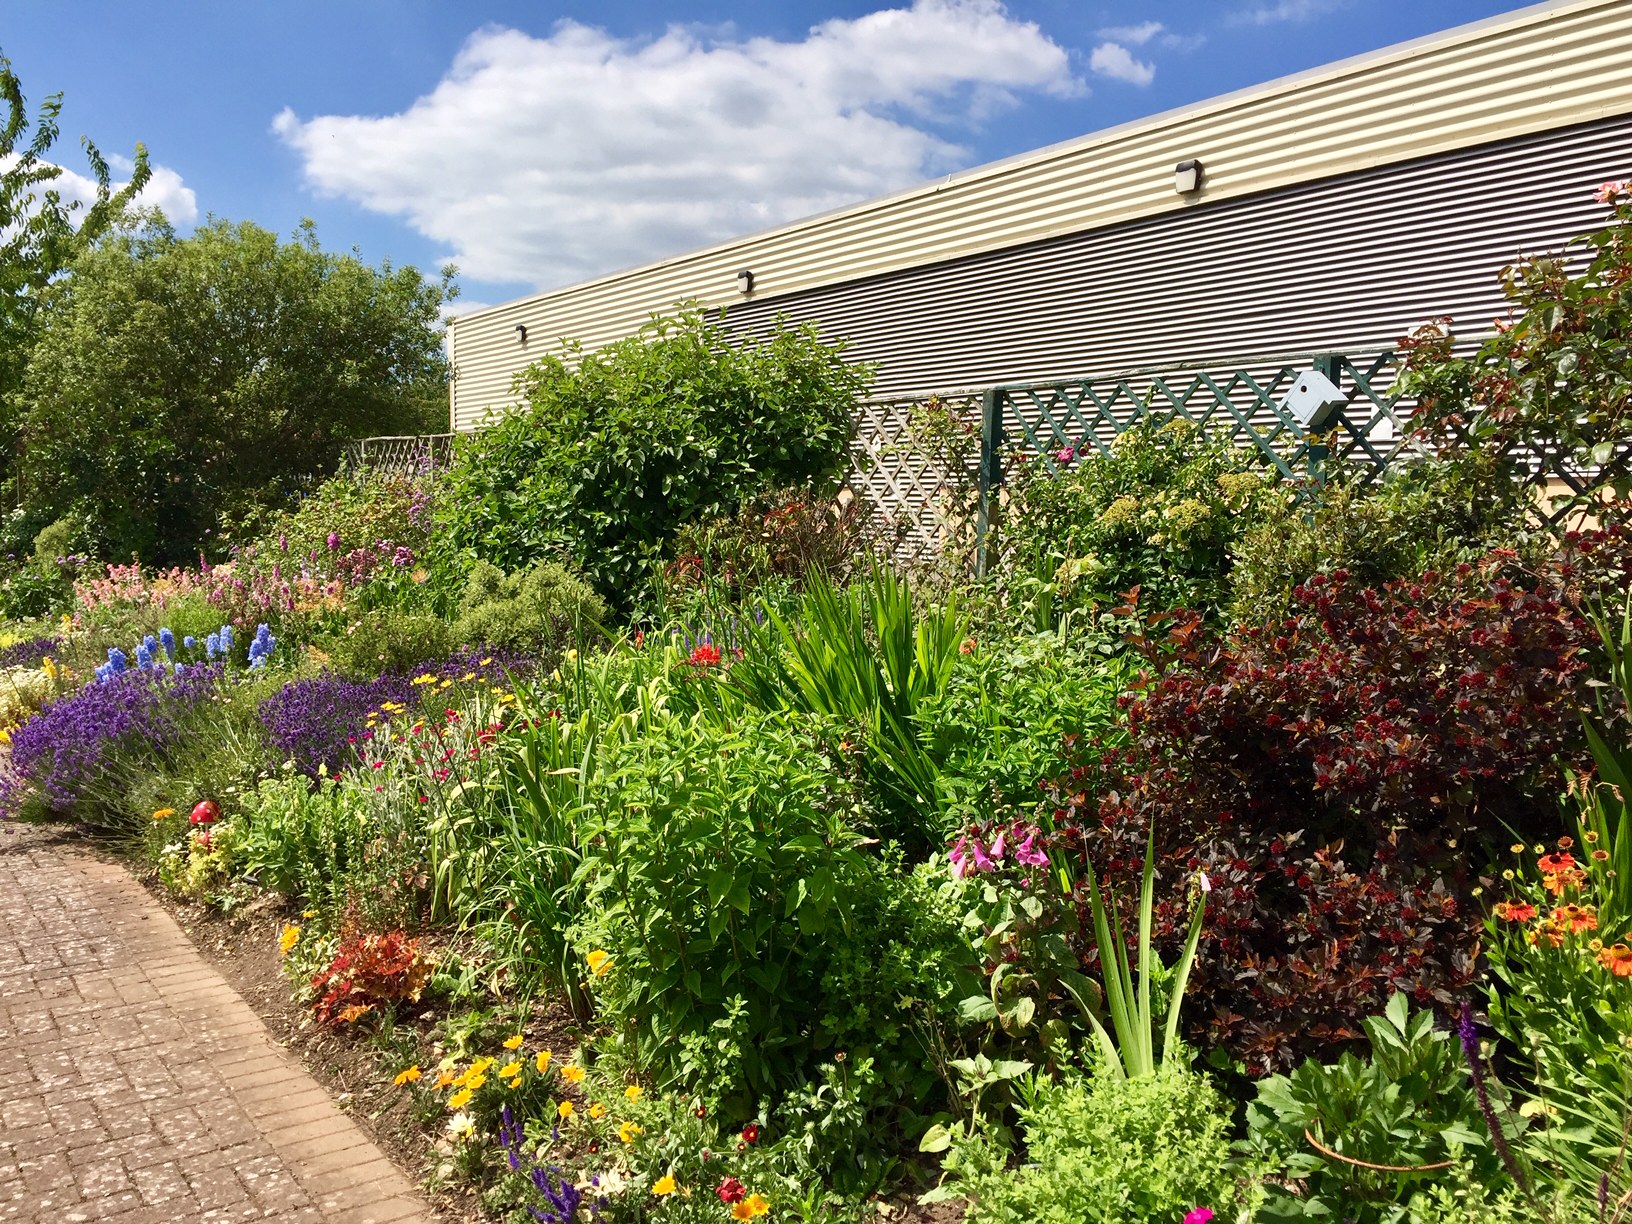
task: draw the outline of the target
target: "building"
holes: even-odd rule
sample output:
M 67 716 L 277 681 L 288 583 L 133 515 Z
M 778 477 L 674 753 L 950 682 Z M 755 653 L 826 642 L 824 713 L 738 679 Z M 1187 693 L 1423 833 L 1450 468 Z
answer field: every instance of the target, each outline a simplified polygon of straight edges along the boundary
M 463 316 L 450 323 L 452 429 L 464 432 L 510 403 L 513 375 L 569 337 L 594 349 L 687 300 L 727 309 L 727 326 L 751 333 L 781 314 L 851 340 L 850 356 L 879 363 L 878 393 L 904 395 L 1158 367 L 1241 365 L 1261 356 L 1387 348 L 1421 319 L 1450 314 L 1464 334 L 1486 330 L 1503 305 L 1495 274 L 1518 253 L 1553 248 L 1603 217 L 1590 192 L 1599 182 L 1632 173 L 1632 0 L 1555 0 L 950 176 L 917 188 L 690 253 Z

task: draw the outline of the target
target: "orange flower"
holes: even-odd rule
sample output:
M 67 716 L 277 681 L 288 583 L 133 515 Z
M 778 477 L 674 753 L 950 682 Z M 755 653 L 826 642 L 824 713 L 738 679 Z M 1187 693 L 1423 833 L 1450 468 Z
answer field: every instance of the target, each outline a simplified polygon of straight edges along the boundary
M 1538 862 L 1538 869 L 1545 874 L 1556 874 L 1572 871 L 1576 865 L 1572 855 L 1562 852 L 1543 856 Z
M 1591 908 L 1572 904 L 1558 906 L 1549 917 L 1548 921 L 1557 928 L 1577 933 L 1596 929 L 1598 924 L 1597 916 Z
M 1493 908 L 1493 913 L 1497 918 L 1510 922 L 1526 922 L 1534 918 L 1537 913 L 1536 907 L 1526 902 L 1510 902 L 1504 901 L 1496 904 Z
M 400 1072 L 394 1079 L 394 1084 L 399 1087 L 408 1083 L 420 1081 L 422 1074 L 420 1067 L 416 1064 Z
M 1632 977 L 1632 948 L 1623 943 L 1619 943 L 1603 948 L 1598 954 L 1599 962 L 1615 976 L 1622 977 Z
M 1567 888 L 1578 887 L 1585 882 L 1586 878 L 1585 874 L 1579 870 L 1546 873 L 1543 877 L 1543 885 L 1550 894 L 1560 897 Z

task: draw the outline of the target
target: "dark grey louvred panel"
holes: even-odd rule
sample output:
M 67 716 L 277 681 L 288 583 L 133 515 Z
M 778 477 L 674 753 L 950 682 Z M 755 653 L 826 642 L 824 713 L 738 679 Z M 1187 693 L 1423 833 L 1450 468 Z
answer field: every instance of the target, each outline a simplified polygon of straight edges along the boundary
M 1386 348 L 1425 318 L 1450 314 L 1462 333 L 1485 331 L 1504 308 L 1496 273 L 1521 252 L 1553 249 L 1603 219 L 1591 193 L 1601 181 L 1632 173 L 1632 115 L 1620 117 L 1377 168 L 1091 231 L 736 306 L 726 316 L 732 330 L 762 333 L 779 312 L 850 340 L 852 358 L 880 363 L 876 394 L 894 395 L 1194 363 L 1216 366 L 1258 354 Z

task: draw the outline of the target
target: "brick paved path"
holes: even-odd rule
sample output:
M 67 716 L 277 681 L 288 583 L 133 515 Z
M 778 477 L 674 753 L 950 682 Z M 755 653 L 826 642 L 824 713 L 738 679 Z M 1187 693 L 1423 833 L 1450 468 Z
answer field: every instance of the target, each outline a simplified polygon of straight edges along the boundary
M 176 924 L 123 869 L 57 844 L 43 831 L 0 827 L 0 1221 L 83 1221 L 113 1218 L 122 1224 L 259 1219 L 423 1224 L 431 1217 L 406 1180 L 287 1051 L 275 1044 L 257 1016 L 198 953 Z

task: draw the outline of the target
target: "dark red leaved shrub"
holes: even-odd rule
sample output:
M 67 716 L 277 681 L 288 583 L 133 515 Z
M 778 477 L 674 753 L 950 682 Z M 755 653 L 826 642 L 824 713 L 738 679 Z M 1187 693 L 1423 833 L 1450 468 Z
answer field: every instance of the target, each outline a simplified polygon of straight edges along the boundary
M 1166 634 L 1141 642 L 1153 669 L 1124 701 L 1130 732 L 1126 749 L 1084 762 L 1045 788 L 1054 805 L 1057 841 L 1133 892 L 1152 820 L 1157 830 L 1162 886 L 1158 934 L 1171 952 L 1179 940 L 1196 871 L 1205 871 L 1211 884 L 1203 945 L 1186 1007 L 1186 1030 L 1201 1046 L 1226 1049 L 1260 1074 L 1360 1035 L 1359 1022 L 1404 989 L 1419 1006 L 1449 1004 L 1474 981 L 1481 924 L 1471 874 L 1486 861 L 1479 845 L 1552 828 L 1561 781 L 1558 761 L 1577 752 L 1590 629 L 1574 605 L 1579 589 L 1628 574 L 1626 540 L 1612 531 L 1573 538 L 1545 574 L 1520 573 L 1512 554 L 1496 553 L 1483 564 L 1367 590 L 1335 571 L 1297 590 L 1294 615 L 1278 627 L 1210 634 L 1191 613 L 1170 617 Z

